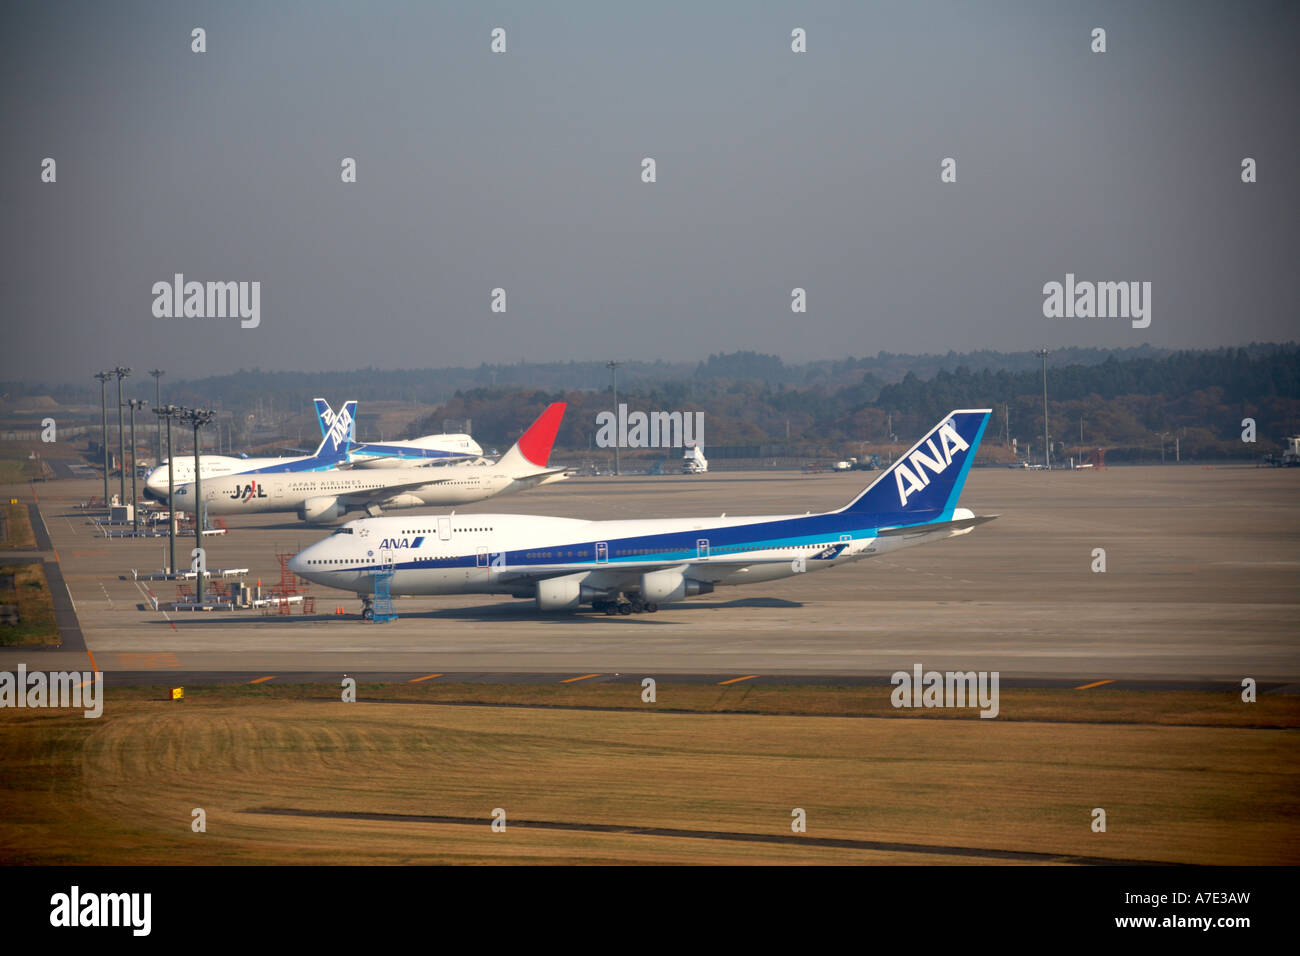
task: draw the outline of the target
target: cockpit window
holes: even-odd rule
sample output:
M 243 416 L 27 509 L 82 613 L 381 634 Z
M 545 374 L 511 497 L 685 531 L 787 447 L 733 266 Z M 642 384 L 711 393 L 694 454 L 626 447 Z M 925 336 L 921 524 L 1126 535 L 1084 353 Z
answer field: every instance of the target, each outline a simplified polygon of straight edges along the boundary
M 335 530 L 331 535 L 348 534 L 353 534 L 353 529 L 348 527 L 340 527 Z

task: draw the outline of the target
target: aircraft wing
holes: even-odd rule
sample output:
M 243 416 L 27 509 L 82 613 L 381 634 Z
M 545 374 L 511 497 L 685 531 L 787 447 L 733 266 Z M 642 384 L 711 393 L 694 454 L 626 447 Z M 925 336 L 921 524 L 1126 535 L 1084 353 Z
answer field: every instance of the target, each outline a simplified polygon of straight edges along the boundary
M 345 492 L 338 497 L 351 505 L 361 505 L 376 504 L 396 494 L 412 491 L 429 486 L 449 482 L 451 478 L 430 479 L 426 476 L 415 480 L 369 489 Z
M 592 565 L 588 563 L 567 567 L 554 565 L 535 571 L 511 571 L 501 573 L 497 579 L 504 583 L 547 580 L 551 578 L 562 577 L 581 572 L 591 572 L 588 582 L 597 577 L 597 586 L 611 586 L 621 581 L 631 581 L 648 572 L 672 569 L 681 569 L 687 574 L 708 581 L 710 569 L 732 572 L 755 566 L 778 564 L 790 565 L 791 558 L 773 558 L 740 560 L 675 560 L 626 563 L 621 562 L 615 565 Z
M 553 468 L 535 471 L 523 475 L 513 476 L 514 480 L 521 481 L 533 479 L 543 479 L 575 470 L 570 466 L 566 467 Z
M 502 573 L 499 578 L 503 583 L 544 580 L 587 571 L 598 577 L 595 585 L 608 587 L 623 581 L 630 581 L 647 572 L 671 569 L 682 569 L 687 575 L 707 581 L 716 570 L 731 573 L 752 567 L 769 566 L 775 564 L 791 564 L 791 557 L 760 557 L 719 559 L 720 558 L 698 559 L 631 562 L 593 566 L 589 563 L 567 567 L 554 565 L 538 571 L 512 571 Z M 995 519 L 999 515 L 987 515 L 949 521 L 882 529 L 876 531 L 876 536 L 901 536 L 926 534 L 938 531 L 968 529 Z M 803 556 L 804 560 L 811 562 L 835 558 L 844 549 L 841 542 L 832 542 L 822 549 Z

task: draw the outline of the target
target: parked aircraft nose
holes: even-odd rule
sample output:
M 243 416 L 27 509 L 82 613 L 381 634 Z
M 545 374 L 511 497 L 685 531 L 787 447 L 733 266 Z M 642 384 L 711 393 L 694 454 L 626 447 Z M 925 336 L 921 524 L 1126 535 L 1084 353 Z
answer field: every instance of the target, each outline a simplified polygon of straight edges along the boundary
M 288 566 L 289 570 L 297 574 L 304 574 L 306 567 L 306 563 L 303 557 L 304 552 L 300 552 L 289 559 Z

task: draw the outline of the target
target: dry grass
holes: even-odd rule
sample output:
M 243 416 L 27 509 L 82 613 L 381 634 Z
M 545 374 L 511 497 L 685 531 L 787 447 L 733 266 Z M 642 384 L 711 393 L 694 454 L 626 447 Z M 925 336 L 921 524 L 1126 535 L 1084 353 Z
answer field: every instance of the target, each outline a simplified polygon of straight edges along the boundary
M 6 519 L 4 523 L 6 531 L 4 539 L 0 543 L 6 549 L 30 548 L 35 546 L 35 540 L 27 507 L 24 503 L 11 504 L 6 501 L 3 506 L 5 510 Z
M 0 603 L 18 603 L 21 624 L 15 626 L 0 625 L 0 646 L 9 646 L 59 643 L 60 637 L 53 607 L 50 589 L 41 563 L 34 562 L 19 565 L 10 564 L 0 565 L 0 571 L 14 573 L 14 591 L 0 590 Z
M 793 807 L 807 810 L 809 836 L 1193 863 L 1300 863 L 1297 743 L 1284 730 L 1105 724 L 659 713 L 295 700 L 254 693 L 190 691 L 186 703 L 169 703 L 111 690 L 102 720 L 61 712 L 0 710 L 0 862 L 172 863 L 477 862 L 982 862 L 979 858 L 615 834 L 532 831 L 517 826 L 495 835 L 487 824 L 495 806 L 512 819 L 787 835 Z M 481 826 L 266 816 L 248 812 L 261 807 L 481 818 Z M 1092 808 L 1107 809 L 1108 833 L 1090 832 Z M 207 833 L 190 832 L 192 808 L 207 810 Z
M 979 717 L 978 709 L 895 709 L 890 702 L 891 686 L 814 686 L 763 684 L 730 685 L 658 683 L 655 703 L 643 702 L 640 683 L 513 684 L 449 683 L 433 680 L 416 683 L 359 684 L 358 695 L 362 701 L 500 705 L 545 708 L 591 708 L 660 713 L 674 711 L 805 716 L 888 717 L 990 722 Z M 1292 695 L 1262 695 L 1252 704 L 1243 703 L 1238 692 L 1093 690 L 1066 689 L 1001 689 L 998 721 L 1049 721 L 1269 728 L 1300 728 L 1300 697 Z M 190 689 L 191 694 L 262 700 L 338 700 L 341 691 L 336 684 L 257 684 Z M 165 687 L 133 687 L 113 691 L 119 699 L 150 699 L 165 696 Z

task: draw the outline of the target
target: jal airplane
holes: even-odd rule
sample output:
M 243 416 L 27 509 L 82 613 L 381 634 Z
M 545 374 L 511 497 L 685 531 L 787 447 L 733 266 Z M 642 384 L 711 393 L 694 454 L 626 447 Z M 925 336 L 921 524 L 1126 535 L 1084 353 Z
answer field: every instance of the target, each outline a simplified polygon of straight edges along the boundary
M 587 603 L 609 615 L 656 610 L 659 604 L 714 591 L 715 587 L 758 583 L 831 568 L 912 546 L 964 534 L 997 515 L 979 516 L 956 505 L 991 412 L 985 410 L 954 410 L 847 505 L 830 512 L 747 517 L 713 517 L 594 521 L 569 518 L 496 514 L 364 518 L 347 522 L 328 537 L 297 554 L 288 565 L 296 574 L 322 585 L 355 592 L 363 602 L 363 618 L 373 618 L 374 573 L 391 571 L 390 595 L 501 594 L 534 599 L 538 611 L 572 611 Z
M 394 468 L 356 469 L 290 474 L 239 474 L 202 483 L 204 510 L 209 515 L 233 515 L 296 511 L 300 519 L 312 523 L 328 523 L 357 510 L 376 516 L 386 509 L 463 504 L 528 489 L 563 478 L 568 469 L 547 467 L 552 449 L 567 403 L 552 403 L 501 458 L 491 465 L 441 468 Z M 176 489 L 176 505 L 186 510 L 195 490 L 192 482 Z
M 357 401 L 348 401 L 337 415 L 331 412 L 330 427 L 322 429 L 322 442 L 311 456 L 297 457 L 247 458 L 218 455 L 200 455 L 200 475 L 203 481 L 237 474 L 259 475 L 333 470 L 345 463 L 355 437 L 355 417 Z M 164 462 L 150 471 L 145 479 L 145 495 L 166 502 L 169 483 L 168 462 Z M 194 481 L 194 457 L 190 456 L 174 456 L 172 481 L 177 486 Z M 322 406 L 330 408 L 323 399 L 316 398 L 318 415 Z

